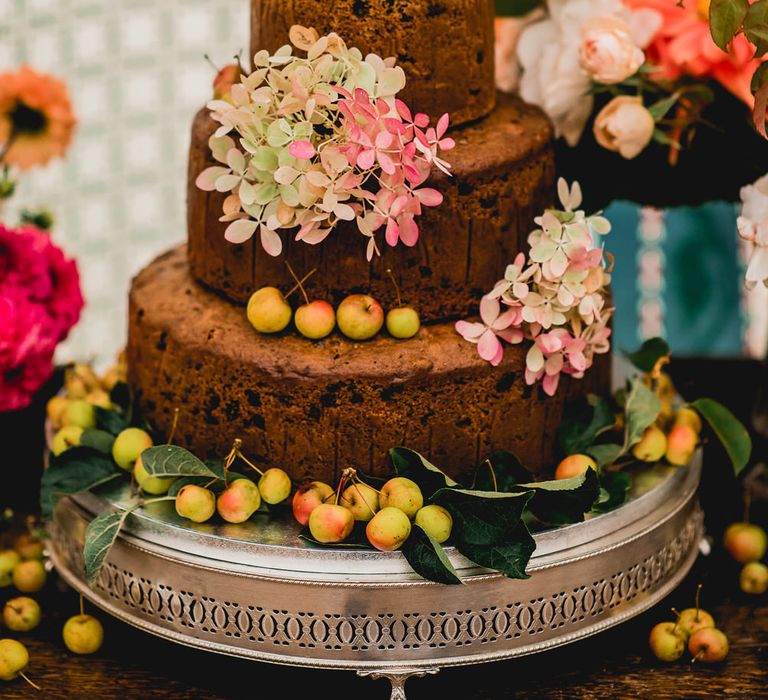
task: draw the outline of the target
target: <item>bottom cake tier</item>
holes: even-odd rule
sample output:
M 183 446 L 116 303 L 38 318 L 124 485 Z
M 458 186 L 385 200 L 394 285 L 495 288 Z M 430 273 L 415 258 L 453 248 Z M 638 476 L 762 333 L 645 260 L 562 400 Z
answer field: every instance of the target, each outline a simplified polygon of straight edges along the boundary
M 503 362 L 495 368 L 479 358 L 475 347 L 462 339 L 450 323 L 424 326 L 415 338 L 401 342 L 383 334 L 367 342 L 351 342 L 336 332 L 323 341 L 312 342 L 290 330 L 272 337 L 256 333 L 247 321 L 244 310 L 196 283 L 189 272 L 185 246 L 162 255 L 135 278 L 130 295 L 128 348 L 129 376 L 142 411 L 160 436 L 169 430 L 175 407 L 181 410 L 176 442 L 203 457 L 226 455 L 234 438 L 242 438 L 244 453 L 260 464 L 285 468 L 296 481 L 309 477 L 335 482 L 343 468 L 354 467 L 376 476 L 392 472 L 387 453 L 390 447 L 403 446 L 416 450 L 457 479 L 468 478 L 483 457 L 497 448 L 513 451 L 527 468 L 540 473 L 554 468 L 555 436 L 566 403 L 588 392 L 607 394 L 610 387 L 610 357 L 601 355 L 583 380 L 565 378 L 554 398 L 524 384 L 525 345 L 507 347 Z

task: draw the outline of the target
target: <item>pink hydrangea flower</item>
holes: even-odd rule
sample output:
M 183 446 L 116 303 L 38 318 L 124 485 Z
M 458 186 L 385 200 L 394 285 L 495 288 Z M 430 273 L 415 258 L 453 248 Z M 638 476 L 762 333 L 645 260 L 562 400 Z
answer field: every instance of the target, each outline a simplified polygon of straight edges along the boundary
M 469 322 L 462 320 L 456 322 L 455 329 L 465 340 L 477 344 L 478 353 L 481 358 L 496 366 L 500 363 L 503 357 L 503 347 L 500 338 L 511 344 L 520 343 L 525 335 L 519 327 L 521 320 L 519 309 L 511 308 L 502 313 L 499 299 L 486 296 L 480 301 L 480 310 L 481 322 Z

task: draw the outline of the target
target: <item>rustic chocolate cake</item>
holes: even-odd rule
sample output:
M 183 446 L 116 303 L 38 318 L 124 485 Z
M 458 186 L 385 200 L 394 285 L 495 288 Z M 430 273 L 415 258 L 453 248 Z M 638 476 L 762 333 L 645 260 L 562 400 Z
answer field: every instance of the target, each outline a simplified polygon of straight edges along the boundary
M 496 96 L 493 87 L 493 3 L 488 0 L 344 0 L 333 4 L 332 12 L 318 0 L 253 0 L 253 52 L 282 46 L 294 22 L 343 35 L 347 45 L 398 59 L 408 79 L 403 94 L 415 109 L 450 112 L 455 149 L 450 150 L 451 176 L 435 169 L 426 184 L 443 194 L 441 206 L 425 208 L 419 219 L 420 234 L 415 245 L 381 246 L 381 255 L 366 260 L 365 244 L 353 221 L 341 221 L 323 242 L 313 246 L 285 234 L 280 256 L 267 255 L 256 236 L 238 245 L 224 240 L 225 223 L 220 222 L 224 194 L 199 190 L 194 179 L 213 164 L 208 141 L 218 126 L 205 109 L 194 121 L 190 156 L 188 206 L 188 245 L 163 255 L 138 275 L 131 290 L 128 350 L 130 377 L 145 415 L 161 433 L 169 428 L 175 407 L 182 412 L 177 442 L 203 456 L 224 455 L 238 436 L 252 460 L 286 469 L 295 480 L 310 476 L 334 483 L 341 469 L 352 466 L 374 474 L 389 472 L 387 449 L 401 444 L 413 448 L 458 478 L 471 472 L 484 455 L 495 449 L 513 450 L 530 469 L 541 472 L 553 469 L 554 435 L 566 403 L 585 392 L 604 393 L 608 388 L 608 355 L 598 356 L 583 380 L 564 376 L 554 397 L 524 382 L 527 343 L 509 346 L 499 366 L 491 366 L 453 329 L 456 319 L 475 313 L 479 299 L 500 279 L 517 252 L 527 250 L 526 239 L 536 217 L 554 200 L 554 174 L 550 125 L 539 111 L 510 96 Z M 311 296 L 337 304 L 349 293 L 372 294 L 386 309 L 395 303 L 396 292 L 386 273 L 391 268 L 406 302 L 417 310 L 424 325 L 415 337 L 401 341 L 382 333 L 368 341 L 352 341 L 337 331 L 319 342 L 304 338 L 292 327 L 274 335 L 257 334 L 246 318 L 244 303 L 255 290 L 268 284 L 286 292 L 293 284 L 286 261 L 301 275 L 316 269 L 306 286 Z

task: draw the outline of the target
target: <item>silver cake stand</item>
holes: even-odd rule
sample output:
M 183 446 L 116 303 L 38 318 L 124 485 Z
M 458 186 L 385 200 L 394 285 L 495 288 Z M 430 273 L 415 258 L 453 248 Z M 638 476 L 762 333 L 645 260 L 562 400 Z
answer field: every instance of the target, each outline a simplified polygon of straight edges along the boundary
M 130 515 L 93 589 L 84 582 L 82 552 L 84 532 L 89 521 L 107 508 L 122 508 L 128 495 L 126 485 L 61 500 L 50 528 L 50 552 L 54 565 L 65 580 L 98 607 L 131 625 L 181 644 L 259 661 L 319 668 L 347 669 L 372 678 L 387 677 L 392 683 L 392 698 L 405 698 L 404 683 L 409 676 L 434 674 L 442 667 L 489 662 L 537 652 L 581 639 L 627 620 L 655 604 L 679 584 L 695 560 L 702 535 L 702 516 L 696 494 L 702 467 L 699 454 L 691 467 L 658 471 L 658 484 L 618 509 L 577 524 L 538 534 L 527 580 L 512 580 L 477 566 L 450 548 L 447 553 L 466 585 L 446 586 L 419 579 L 399 552 L 315 548 L 300 539 L 296 523 L 258 515 L 244 525 L 192 524 L 177 517 L 171 503 L 157 503 Z

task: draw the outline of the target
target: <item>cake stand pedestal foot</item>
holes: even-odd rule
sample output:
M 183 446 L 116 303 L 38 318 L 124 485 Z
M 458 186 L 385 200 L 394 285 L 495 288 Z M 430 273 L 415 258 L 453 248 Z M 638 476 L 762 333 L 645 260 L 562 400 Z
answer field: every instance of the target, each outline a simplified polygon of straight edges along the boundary
M 439 672 L 439 668 L 416 669 L 400 668 L 386 670 L 373 670 L 357 671 L 358 677 L 366 677 L 375 680 L 384 678 L 390 681 L 392 689 L 391 690 L 390 700 L 406 700 L 405 685 L 406 681 L 412 677 L 422 677 L 426 675 L 434 675 Z

